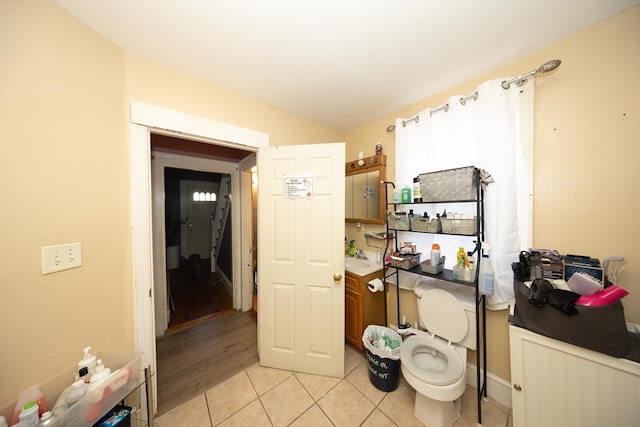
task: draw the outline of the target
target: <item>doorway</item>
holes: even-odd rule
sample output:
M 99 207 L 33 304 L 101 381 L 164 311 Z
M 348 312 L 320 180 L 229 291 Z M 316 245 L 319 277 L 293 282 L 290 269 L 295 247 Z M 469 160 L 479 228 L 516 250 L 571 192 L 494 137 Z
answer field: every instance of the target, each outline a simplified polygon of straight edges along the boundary
M 154 253 L 163 253 L 165 242 L 161 224 L 152 218 L 152 206 L 157 202 L 152 199 L 151 144 L 151 132 L 169 136 L 188 136 L 191 140 L 219 146 L 219 148 L 234 148 L 254 153 L 261 147 L 269 146 L 269 135 L 252 130 L 137 101 L 131 101 L 129 134 L 130 140 L 131 207 L 132 235 L 134 342 L 136 349 L 143 353 L 141 362 L 143 366 L 148 366 L 157 373 L 155 329 L 156 317 L 155 303 L 158 298 L 166 300 L 166 294 L 157 295 L 153 283 L 165 274 L 165 259 L 158 266 L 154 262 Z M 244 231 L 244 206 L 250 206 L 250 168 L 256 164 L 255 153 L 250 155 L 236 162 L 229 172 L 232 178 L 232 188 L 240 189 L 235 200 L 241 208 L 233 211 L 233 230 L 239 229 L 241 239 L 233 249 L 234 292 L 233 297 L 235 310 L 250 311 L 253 275 L 247 260 L 251 258 L 250 243 L 250 231 Z M 152 376 L 153 406 L 157 411 L 157 376 Z
M 154 246 L 154 267 L 166 265 L 166 270 L 161 270 L 154 276 L 154 292 L 155 296 L 166 295 L 166 306 L 160 297 L 156 297 L 156 351 L 158 371 L 158 408 L 164 411 L 174 402 L 180 401 L 188 394 L 186 390 L 174 387 L 176 371 L 182 382 L 209 384 L 221 375 L 217 371 L 212 379 L 202 378 L 203 372 L 197 370 L 177 371 L 174 366 L 190 366 L 206 353 L 219 351 L 223 344 L 215 331 L 220 328 L 218 319 L 233 313 L 242 306 L 238 292 L 233 292 L 239 275 L 234 269 L 234 250 L 242 239 L 242 229 L 233 228 L 234 211 L 239 205 L 230 203 L 233 196 L 238 194 L 240 186 L 232 186 L 232 177 L 240 172 L 242 159 L 253 154 L 244 150 L 234 150 L 175 137 L 150 133 L 153 198 Z M 217 339 L 172 351 L 159 351 L 183 343 L 186 336 L 201 334 L 209 330 Z M 226 212 L 226 219 L 218 216 L 220 211 Z M 255 325 L 246 332 L 255 334 Z M 234 354 L 232 358 L 241 357 Z
M 233 311 L 232 290 L 232 267 L 231 248 L 233 244 L 233 235 L 228 213 L 232 207 L 225 202 L 229 192 L 222 183 L 231 181 L 228 174 L 215 173 L 170 167 L 164 167 L 164 216 L 167 266 L 167 290 L 169 297 L 169 321 L 165 333 L 169 334 L 201 323 Z M 154 145 L 154 138 L 152 134 L 152 150 Z

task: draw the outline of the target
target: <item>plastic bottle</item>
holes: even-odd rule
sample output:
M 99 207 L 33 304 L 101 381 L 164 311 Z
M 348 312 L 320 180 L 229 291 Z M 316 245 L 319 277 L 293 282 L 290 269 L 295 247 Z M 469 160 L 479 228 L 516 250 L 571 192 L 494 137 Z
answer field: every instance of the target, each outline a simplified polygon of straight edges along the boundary
M 356 250 L 354 240 L 351 240 L 349 244 L 349 255 L 350 257 L 354 257 L 355 256 L 355 252 Z
M 456 264 L 463 267 L 465 266 L 466 252 L 463 247 L 459 247 L 459 249 L 456 256 Z
M 29 427 L 36 427 L 39 423 L 39 406 L 35 401 L 31 401 L 23 405 L 22 409 L 19 415 L 19 421 Z
M 53 414 L 53 413 L 49 411 L 45 411 L 40 418 L 40 422 L 38 426 L 51 426 L 51 427 L 57 424 L 57 419 Z
M 480 294 L 485 295 L 493 295 L 494 291 L 494 275 L 488 254 L 484 254 L 480 263 L 479 271 L 479 275 L 478 290 Z
M 78 362 L 78 377 L 83 379 L 88 383 L 90 376 L 94 371 L 96 364 L 96 356 L 90 353 L 92 347 L 88 346 L 83 349 L 84 353 L 83 359 Z
M 422 203 L 421 189 L 419 179 L 419 177 L 414 177 L 413 180 L 413 202 L 416 203 Z
M 95 369 L 94 373 L 91 377 L 90 382 L 92 384 L 98 384 L 102 382 L 111 374 L 111 370 L 103 365 L 102 360 L 98 359 L 97 365 Z
M 438 243 L 433 243 L 431 251 L 431 265 L 435 267 L 436 266 L 440 263 L 441 255 L 440 247 Z
M 401 197 L 402 203 L 410 203 L 412 202 L 411 193 L 411 188 L 407 185 L 405 185 L 402 189 L 401 193 Z
M 76 403 L 86 394 L 88 386 L 84 381 L 85 380 L 80 379 L 72 384 L 71 388 L 66 398 L 66 405 L 68 409 L 70 407 Z
M 19 420 L 19 415 L 22 410 L 23 406 L 28 402 L 33 401 L 37 403 L 39 407 L 39 415 L 48 410 L 48 406 L 47 401 L 37 385 L 33 385 L 19 393 L 17 399 L 15 408 L 11 418 L 10 425 L 16 424 Z

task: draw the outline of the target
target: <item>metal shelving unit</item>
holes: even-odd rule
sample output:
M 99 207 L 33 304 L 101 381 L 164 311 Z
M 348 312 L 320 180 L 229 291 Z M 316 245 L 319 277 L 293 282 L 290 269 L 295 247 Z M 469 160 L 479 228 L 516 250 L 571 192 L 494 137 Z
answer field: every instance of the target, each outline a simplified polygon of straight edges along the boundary
M 383 259 L 386 259 L 390 250 L 389 247 L 393 241 L 393 248 L 398 252 L 399 233 L 415 233 L 436 234 L 440 236 L 459 236 L 475 238 L 478 251 L 478 260 L 476 265 L 474 282 L 468 282 L 454 279 L 453 271 L 446 269 L 437 274 L 424 273 L 419 264 L 409 269 L 398 267 L 384 262 L 383 268 L 385 287 L 388 279 L 395 276 L 398 324 L 401 328 L 400 315 L 400 278 L 399 271 L 407 271 L 414 274 L 435 278 L 475 288 L 476 312 L 476 359 L 477 371 L 476 375 L 477 385 L 477 414 L 478 424 L 482 423 L 481 403 L 483 397 L 487 397 L 486 341 L 486 297 L 478 292 L 478 281 L 482 250 L 481 243 L 484 237 L 484 195 L 480 179 L 480 171 L 476 167 L 474 179 L 477 183 L 476 197 L 468 200 L 452 200 L 424 201 L 420 203 L 407 203 L 389 202 L 388 189 L 390 185 L 395 190 L 395 183 L 385 180 L 385 196 L 387 209 L 392 206 L 395 213 L 397 206 L 410 206 L 439 205 L 467 203 L 474 203 L 476 207 L 477 232 L 472 235 L 463 234 L 433 233 L 420 231 L 400 230 L 389 228 L 389 221 L 386 222 L 386 228 L 387 236 L 395 235 L 395 239 L 388 239 L 385 247 Z

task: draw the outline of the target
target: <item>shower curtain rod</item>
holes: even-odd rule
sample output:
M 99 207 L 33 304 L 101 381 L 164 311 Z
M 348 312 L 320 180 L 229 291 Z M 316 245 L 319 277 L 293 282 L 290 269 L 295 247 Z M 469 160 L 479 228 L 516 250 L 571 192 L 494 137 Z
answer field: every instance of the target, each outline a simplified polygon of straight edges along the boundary
M 474 101 L 478 99 L 478 93 L 477 91 L 467 96 L 459 98 L 459 102 L 464 106 L 467 101 L 473 99 Z M 443 105 L 429 110 L 430 118 L 433 113 L 440 111 L 448 112 L 449 108 L 449 102 Z M 405 127 L 409 122 L 413 122 L 418 123 L 419 121 L 419 114 L 413 117 L 402 121 L 402 126 Z M 387 132 L 393 132 L 395 129 L 395 125 L 389 125 L 386 129 Z
M 503 81 L 501 85 L 503 89 L 508 90 L 511 84 L 515 82 L 517 86 L 521 86 L 526 81 L 528 77 L 534 76 L 539 73 L 542 74 L 551 72 L 558 68 L 562 60 L 554 59 L 543 63 L 539 68 L 509 80 Z M 462 105 L 466 105 L 466 101 L 473 99 L 474 101 L 478 99 L 478 93 L 476 90 L 474 93 L 465 97 L 461 97 L 459 100 Z M 447 103 L 439 107 L 429 110 L 430 116 L 435 112 L 443 110 L 446 112 L 449 110 L 449 104 Z M 413 121 L 418 124 L 419 118 L 418 114 L 415 117 L 402 121 L 402 126 L 405 127 L 407 123 Z M 395 129 L 395 125 L 389 125 L 386 129 L 387 132 L 393 132 Z
M 532 77 L 539 73 L 541 74 L 548 73 L 558 68 L 561 64 L 561 60 L 554 59 L 544 63 L 538 68 L 529 72 L 506 81 L 503 81 L 501 85 L 502 85 L 503 89 L 508 90 L 513 82 L 518 86 L 523 85 L 526 81 L 528 77 Z

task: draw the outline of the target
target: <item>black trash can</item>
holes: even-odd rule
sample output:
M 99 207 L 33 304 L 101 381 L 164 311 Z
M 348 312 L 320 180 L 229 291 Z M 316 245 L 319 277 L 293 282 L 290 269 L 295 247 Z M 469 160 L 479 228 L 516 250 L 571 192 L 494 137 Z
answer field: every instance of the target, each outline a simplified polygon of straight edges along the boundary
M 400 378 L 400 347 L 402 340 L 400 335 L 393 329 L 377 325 L 369 325 L 365 330 L 362 339 L 367 355 L 369 374 L 369 378 L 371 382 L 377 389 L 387 392 L 393 391 L 398 387 Z

